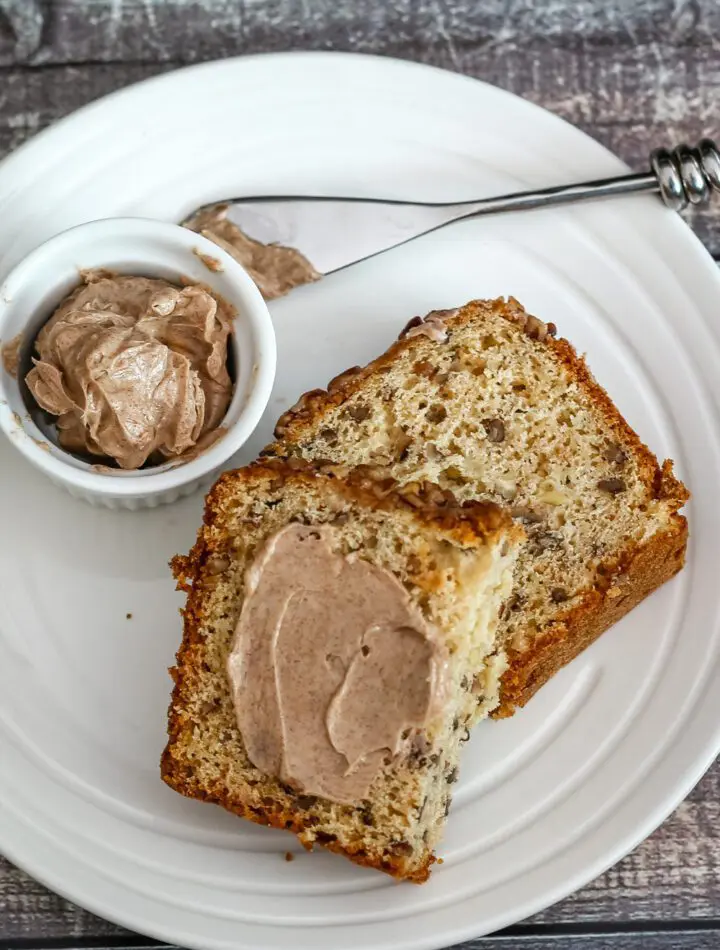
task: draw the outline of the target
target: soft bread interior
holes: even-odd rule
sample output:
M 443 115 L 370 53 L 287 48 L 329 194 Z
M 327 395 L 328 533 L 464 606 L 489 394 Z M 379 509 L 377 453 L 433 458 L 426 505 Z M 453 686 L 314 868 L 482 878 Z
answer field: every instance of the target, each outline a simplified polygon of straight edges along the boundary
M 500 607 L 509 595 L 520 534 L 507 517 L 493 511 L 494 526 L 486 529 L 481 521 L 455 523 L 440 511 L 436 520 L 408 505 L 390 505 L 387 497 L 378 508 L 372 499 L 343 491 L 332 479 L 256 477 L 237 474 L 224 477 L 209 498 L 205 526 L 190 558 L 176 559 L 175 572 L 191 586 L 184 643 L 178 656 L 177 685 L 171 709 L 171 739 L 163 761 L 164 780 L 183 793 L 215 801 L 254 820 L 292 829 L 308 847 L 317 843 L 399 876 L 424 881 L 442 831 L 458 771 L 460 751 L 477 708 L 478 691 L 488 694 L 487 709 L 494 703 L 502 660 L 493 655 Z M 441 631 L 447 648 L 450 691 L 445 708 L 414 741 L 408 755 L 399 760 L 389 760 L 375 780 L 367 799 L 353 807 L 298 793 L 255 768 L 246 755 L 224 670 L 244 598 L 244 576 L 259 547 L 277 530 L 295 519 L 311 525 L 332 525 L 333 544 L 342 555 L 354 554 L 395 574 L 425 618 Z

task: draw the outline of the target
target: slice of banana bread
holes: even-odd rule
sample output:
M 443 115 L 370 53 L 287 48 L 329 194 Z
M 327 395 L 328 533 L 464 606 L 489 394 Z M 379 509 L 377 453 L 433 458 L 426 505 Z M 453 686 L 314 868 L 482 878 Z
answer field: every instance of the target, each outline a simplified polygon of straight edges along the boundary
M 512 596 L 504 606 L 499 639 L 506 645 L 508 666 L 502 680 L 501 701 L 495 715 L 509 715 L 594 639 L 683 566 L 687 535 L 687 521 L 677 513 L 689 496 L 667 460 L 662 466 L 632 430 L 568 342 L 555 337 L 555 327 L 528 314 L 516 300 L 475 301 L 458 310 L 440 311 L 412 320 L 397 343 L 365 369 L 353 368 L 331 382 L 327 390 L 308 393 L 277 422 L 276 441 L 265 454 L 374 467 L 380 476 L 404 485 L 427 479 L 453 491 L 460 500 L 485 499 L 507 505 L 527 529 L 529 541 L 518 559 Z
M 317 843 L 360 863 L 418 883 L 427 879 L 445 820 L 467 726 L 476 709 L 476 691 L 497 694 L 503 666 L 493 652 L 499 609 L 510 593 L 514 561 L 525 532 L 492 503 L 457 504 L 451 493 L 430 485 L 413 485 L 400 492 L 357 471 L 339 480 L 296 460 L 268 460 L 222 476 L 207 497 L 204 525 L 189 556 L 174 558 L 172 570 L 188 597 L 184 615 L 184 635 L 173 674 L 175 687 L 169 713 L 169 741 L 161 763 L 163 781 L 184 795 L 216 803 L 255 822 L 293 831 L 309 850 Z M 389 643 L 390 629 L 370 624 L 350 663 L 298 612 L 263 639 L 243 640 L 252 624 L 270 611 L 285 619 L 295 579 L 263 573 L 290 531 L 304 544 L 299 570 L 306 578 L 299 597 L 304 610 L 315 595 L 331 626 L 345 629 L 367 582 L 377 591 L 365 605 L 375 619 L 376 603 L 390 591 L 396 603 L 433 644 L 432 676 L 428 672 L 405 624 L 394 662 L 366 667 L 362 704 L 349 702 L 350 716 L 331 723 L 329 717 L 352 676 L 355 687 L 363 670 Z M 377 717 L 395 716 L 407 696 L 429 688 L 432 683 L 434 701 L 399 734 L 399 742 L 376 742 L 366 759 L 357 754 L 358 732 L 377 730 Z M 328 774 L 297 778 L 318 750 L 337 759 L 343 742 L 357 752 L 347 754 L 331 795 L 326 794 Z M 321 542 L 338 558 L 335 569 L 316 570 L 313 559 Z M 265 649 L 272 655 L 271 694 L 263 694 L 264 668 L 256 663 Z M 366 790 L 360 796 L 347 790 L 359 770 L 366 769 Z M 320 691 L 311 695 L 319 670 L 323 689 L 332 676 L 330 704 Z M 273 759 L 277 734 L 289 745 Z M 283 652 L 293 635 L 301 640 L 289 654 Z M 341 580 L 328 586 L 327 578 L 335 572 Z M 361 576 L 360 592 L 349 583 Z M 260 589 L 268 601 L 257 606 Z M 329 735 L 336 749 L 326 749 Z

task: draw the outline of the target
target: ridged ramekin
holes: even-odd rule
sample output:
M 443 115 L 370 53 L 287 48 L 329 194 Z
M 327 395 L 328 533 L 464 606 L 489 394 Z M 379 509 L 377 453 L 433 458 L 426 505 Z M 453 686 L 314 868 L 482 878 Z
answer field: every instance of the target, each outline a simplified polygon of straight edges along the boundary
M 75 496 L 90 503 L 113 508 L 139 509 L 173 501 L 204 485 L 245 442 L 257 426 L 270 398 L 276 367 L 275 337 L 270 315 L 261 294 L 247 273 L 230 255 L 200 235 L 171 224 L 139 218 L 118 218 L 92 222 L 64 231 L 33 251 L 9 274 L 0 287 L 0 344 L 5 346 L 20 337 L 20 370 L 16 375 L 0 364 L 0 427 L 27 461 Z M 32 398 L 22 380 L 28 370 L 35 337 L 60 302 L 81 282 L 80 271 L 101 268 L 120 274 L 161 278 L 177 283 L 189 281 L 206 285 L 237 311 L 228 347 L 234 371 L 234 393 L 223 423 L 224 435 L 198 457 L 183 463 L 174 462 L 136 471 L 97 468 L 60 448 L 46 430 L 42 432 L 31 416 Z

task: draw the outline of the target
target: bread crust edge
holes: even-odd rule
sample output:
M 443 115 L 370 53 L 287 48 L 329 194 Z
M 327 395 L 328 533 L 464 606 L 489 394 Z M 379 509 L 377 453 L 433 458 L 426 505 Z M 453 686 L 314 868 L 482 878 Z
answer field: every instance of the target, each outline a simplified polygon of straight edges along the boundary
M 171 788 L 186 797 L 217 804 L 232 813 L 259 824 L 289 831 L 295 834 L 308 851 L 316 844 L 329 851 L 343 855 L 358 865 L 379 870 L 397 879 L 419 884 L 428 880 L 432 866 L 438 860 L 429 849 L 422 861 L 409 868 L 406 858 L 385 853 L 381 859 L 367 853 L 361 844 L 311 841 L 312 826 L 304 822 L 296 812 L 269 807 L 257 808 L 236 797 L 230 798 L 220 785 L 202 785 L 196 779 L 185 755 L 184 731 L 193 725 L 185 717 L 186 697 L 192 693 L 193 670 L 202 662 L 203 581 L 212 571 L 208 569 L 208 561 L 225 553 L 211 541 L 211 529 L 223 515 L 224 508 L 233 497 L 239 483 L 252 480 L 272 482 L 275 478 L 300 480 L 327 479 L 348 498 L 380 509 L 405 508 L 403 496 L 395 492 L 379 497 L 360 473 L 350 474 L 350 481 L 337 479 L 300 460 L 267 459 L 221 475 L 206 498 L 203 523 L 193 547 L 187 556 L 176 556 L 169 562 L 178 587 L 188 595 L 183 614 L 183 637 L 176 655 L 176 665 L 169 670 L 174 686 L 168 712 L 168 740 L 160 761 L 161 778 Z M 479 543 L 503 532 L 509 538 L 518 538 L 523 534 L 506 512 L 492 503 L 481 502 L 443 507 L 429 502 L 424 508 L 410 505 L 413 515 L 435 526 L 461 544 Z
M 688 533 L 687 519 L 683 515 L 673 514 L 667 531 L 656 534 L 633 552 L 626 552 L 615 573 L 608 578 L 609 586 L 604 590 L 594 589 L 586 594 L 581 603 L 556 623 L 552 629 L 533 643 L 531 648 L 523 652 L 508 651 L 508 668 L 503 676 L 500 706 L 492 713 L 492 718 L 506 718 L 525 705 L 545 683 L 643 600 L 680 571 L 684 567 Z
M 203 787 L 186 779 L 182 774 L 182 762 L 177 755 L 178 747 L 171 737 L 164 751 L 161 760 L 161 778 L 167 785 L 186 797 L 218 805 L 230 812 L 260 825 L 288 831 L 294 834 L 306 850 L 312 851 L 317 843 L 324 849 L 344 856 L 357 865 L 381 871 L 397 879 L 417 884 L 425 883 L 429 879 L 432 866 L 438 859 L 429 850 L 423 862 L 409 871 L 403 861 L 393 858 L 377 860 L 366 853 L 361 845 L 343 844 L 336 842 L 321 843 L 303 839 L 310 828 L 289 811 L 272 811 L 268 809 L 256 809 L 239 800 L 231 800 L 219 790 Z
M 469 301 L 447 320 L 448 327 L 463 325 L 482 313 L 498 315 L 522 329 L 539 346 L 547 347 L 578 385 L 586 391 L 609 427 L 631 445 L 648 484 L 652 486 L 656 498 L 663 500 L 672 512 L 668 529 L 655 535 L 642 545 L 631 544 L 619 554 L 616 578 L 625 577 L 629 594 L 619 605 L 597 588 L 587 590 L 578 606 L 558 619 L 551 632 L 542 636 L 526 652 L 510 651 L 508 668 L 502 678 L 501 701 L 492 718 L 510 717 L 516 708 L 524 706 L 540 687 L 613 624 L 680 570 L 684 563 L 688 532 L 687 520 L 676 513 L 690 497 L 688 490 L 673 474 L 671 459 L 660 466 L 655 456 L 626 421 L 606 391 L 594 378 L 585 361 L 567 340 L 555 337 L 556 328 L 531 316 L 514 297 Z M 331 410 L 356 393 L 367 379 L 392 365 L 397 356 L 414 348 L 417 338 L 406 338 L 402 332 L 399 340 L 364 368 L 354 367 L 332 380 L 326 390 L 313 390 L 303 395 L 295 406 L 280 418 L 273 443 L 262 454 L 282 456 L 286 447 L 298 442 Z

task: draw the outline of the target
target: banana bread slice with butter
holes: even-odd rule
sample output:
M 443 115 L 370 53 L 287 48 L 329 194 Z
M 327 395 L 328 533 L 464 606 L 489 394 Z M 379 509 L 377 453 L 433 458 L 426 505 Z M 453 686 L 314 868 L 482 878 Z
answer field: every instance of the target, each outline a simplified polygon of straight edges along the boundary
M 204 525 L 190 554 L 173 560 L 174 573 L 188 595 L 169 717 L 169 741 L 162 760 L 162 779 L 182 794 L 218 804 L 253 821 L 293 831 L 308 849 L 318 843 L 355 861 L 419 883 L 427 879 L 448 810 L 461 747 L 476 709 L 475 691 L 497 693 L 503 666 L 494 651 L 499 609 L 510 593 L 515 556 L 525 534 L 506 512 L 491 503 L 458 504 L 450 493 L 429 485 L 399 491 L 358 471 L 342 479 L 320 473 L 299 460 L 271 460 L 223 475 L 207 497 Z
M 674 477 L 670 461 L 658 464 L 567 341 L 555 338 L 555 327 L 527 313 L 516 300 L 476 300 L 457 310 L 436 312 L 410 322 L 397 343 L 365 369 L 354 368 L 332 381 L 327 389 L 309 393 L 277 422 L 276 442 L 265 451 L 269 455 L 299 457 L 319 462 L 374 466 L 379 476 L 406 486 L 427 479 L 453 491 L 460 500 L 491 500 L 507 506 L 528 531 L 529 540 L 517 562 L 513 594 L 504 607 L 499 637 L 507 650 L 508 666 L 502 680 L 501 701 L 495 715 L 509 715 L 570 660 L 683 566 L 687 536 L 687 520 L 677 513 L 689 496 L 684 486 Z

